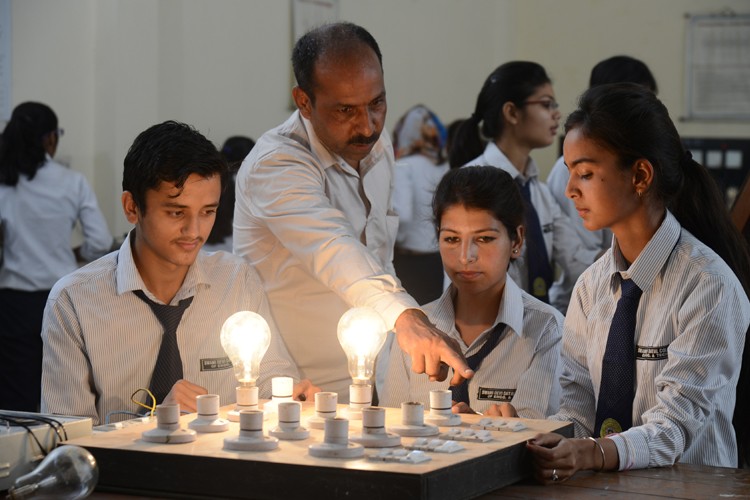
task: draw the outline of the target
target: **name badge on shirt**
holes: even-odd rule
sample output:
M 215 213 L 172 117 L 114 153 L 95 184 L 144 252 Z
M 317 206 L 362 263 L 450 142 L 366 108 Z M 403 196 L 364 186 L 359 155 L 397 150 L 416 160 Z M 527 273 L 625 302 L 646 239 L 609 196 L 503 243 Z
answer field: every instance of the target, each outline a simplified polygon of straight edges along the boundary
M 502 402 L 510 402 L 512 399 L 517 389 L 486 388 L 484 387 L 479 387 L 477 395 L 477 400 L 488 400 Z
M 668 359 L 668 346 L 644 346 L 636 345 L 636 360 L 647 360 L 649 361 L 664 360 Z
M 216 371 L 230 369 L 233 365 L 228 357 L 223 357 L 219 358 L 204 358 L 200 359 L 200 372 L 209 371 Z

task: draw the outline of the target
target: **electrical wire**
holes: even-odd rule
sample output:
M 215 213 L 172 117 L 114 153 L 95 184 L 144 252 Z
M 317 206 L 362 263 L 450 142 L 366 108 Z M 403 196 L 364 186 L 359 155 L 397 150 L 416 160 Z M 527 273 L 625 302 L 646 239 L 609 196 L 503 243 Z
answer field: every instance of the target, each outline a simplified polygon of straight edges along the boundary
M 67 433 L 63 424 L 59 421 L 47 416 L 35 414 L 29 414 L 11 413 L 0 410 L 0 420 L 5 422 L 12 427 L 19 427 L 24 428 L 31 437 L 38 447 L 41 453 L 45 456 L 59 444 L 55 441 L 61 442 L 67 440 Z M 46 425 L 50 427 L 54 433 L 53 442 L 49 450 L 44 447 L 35 434 L 33 427 L 39 425 Z

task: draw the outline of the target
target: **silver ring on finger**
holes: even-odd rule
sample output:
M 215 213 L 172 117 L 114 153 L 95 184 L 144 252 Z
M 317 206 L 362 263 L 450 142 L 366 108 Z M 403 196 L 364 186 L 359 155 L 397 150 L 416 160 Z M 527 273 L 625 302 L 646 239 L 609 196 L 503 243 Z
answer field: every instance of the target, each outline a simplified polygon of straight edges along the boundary
M 551 478 L 553 482 L 555 482 L 559 481 L 559 477 L 556 470 L 557 469 L 553 469 Z

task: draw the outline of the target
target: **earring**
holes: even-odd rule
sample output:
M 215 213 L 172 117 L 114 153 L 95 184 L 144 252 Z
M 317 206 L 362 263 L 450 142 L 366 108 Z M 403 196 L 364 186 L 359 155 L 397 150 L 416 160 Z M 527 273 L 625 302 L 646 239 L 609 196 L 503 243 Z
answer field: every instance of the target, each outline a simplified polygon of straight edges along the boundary
M 640 199 L 642 195 L 642 191 L 638 190 L 636 192 L 639 198 Z
M 514 254 L 518 254 L 518 249 L 513 249 L 512 253 Z

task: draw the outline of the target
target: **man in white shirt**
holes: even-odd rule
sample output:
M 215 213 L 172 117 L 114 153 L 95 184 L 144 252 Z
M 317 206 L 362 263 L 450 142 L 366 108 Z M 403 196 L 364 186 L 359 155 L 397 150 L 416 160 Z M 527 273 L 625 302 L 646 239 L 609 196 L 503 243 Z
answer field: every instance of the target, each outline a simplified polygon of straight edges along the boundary
M 312 378 L 325 390 L 338 392 L 340 401 L 347 399 L 350 380 L 346 359 L 336 337 L 338 319 L 351 306 L 369 306 L 378 310 L 395 333 L 401 348 L 411 355 L 413 371 L 444 381 L 448 374 L 448 365 L 454 368 L 453 385 L 473 375 L 454 341 L 433 326 L 395 277 L 392 261 L 398 219 L 391 209 L 394 158 L 391 143 L 383 128 L 387 108 L 380 51 L 376 41 L 365 29 L 349 23 L 334 23 L 317 28 L 301 37 L 294 47 L 292 61 L 298 85 L 292 90 L 297 109 L 285 123 L 263 135 L 243 164 L 238 175 L 234 224 L 234 252 L 248 259 L 256 267 L 263 280 L 273 314 L 282 336 L 304 377 Z

